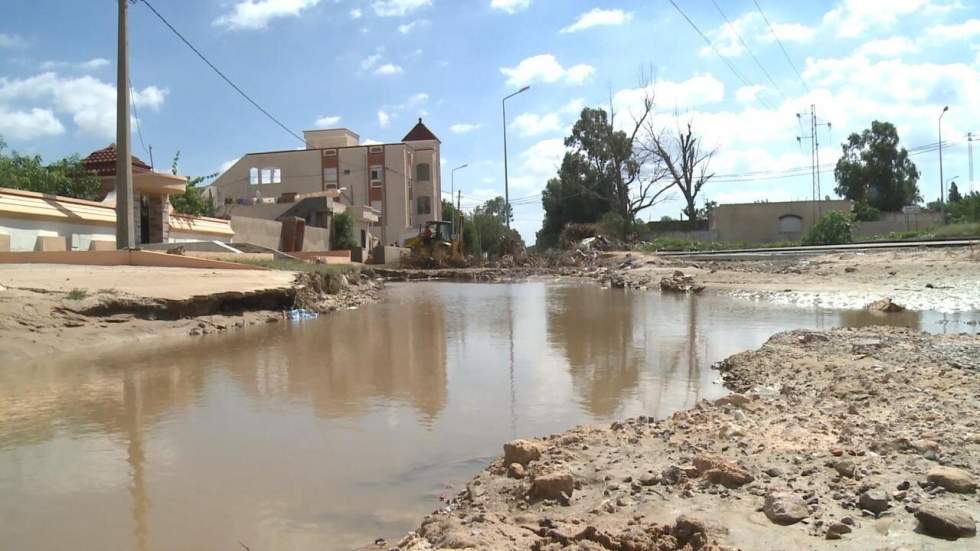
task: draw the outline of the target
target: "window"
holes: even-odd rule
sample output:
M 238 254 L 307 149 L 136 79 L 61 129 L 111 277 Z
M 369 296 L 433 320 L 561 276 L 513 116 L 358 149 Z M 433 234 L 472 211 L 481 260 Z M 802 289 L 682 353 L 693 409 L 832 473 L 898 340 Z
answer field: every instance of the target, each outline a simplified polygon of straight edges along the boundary
M 253 183 L 266 184 L 277 184 L 281 183 L 281 169 L 276 167 L 267 167 L 260 170 L 254 169 L 257 173 L 258 181 L 253 181 Z
M 370 205 L 372 209 L 373 209 L 379 213 L 382 213 L 382 201 L 371 201 Z
M 381 187 L 383 179 L 384 169 L 382 166 L 370 166 L 370 178 L 372 187 Z
M 370 153 L 383 153 L 383 150 L 384 151 L 382 146 L 372 146 L 368 149 Z
M 323 150 L 323 156 L 326 157 L 335 157 L 337 154 L 337 150 L 333 149 Z
M 336 187 L 338 180 L 338 168 L 323 168 L 323 179 L 325 184 L 329 187 Z
M 256 185 L 260 184 L 259 173 L 259 169 L 254 167 L 249 169 L 249 181 L 250 185 Z
M 426 181 L 425 182 L 429 181 L 431 176 L 431 172 L 430 165 L 426 163 L 423 163 L 416 166 L 416 180 L 420 182 Z
M 431 196 L 420 196 L 416 198 L 416 215 L 431 215 Z
M 779 233 L 798 233 L 802 232 L 802 217 L 795 215 L 783 215 L 778 220 Z

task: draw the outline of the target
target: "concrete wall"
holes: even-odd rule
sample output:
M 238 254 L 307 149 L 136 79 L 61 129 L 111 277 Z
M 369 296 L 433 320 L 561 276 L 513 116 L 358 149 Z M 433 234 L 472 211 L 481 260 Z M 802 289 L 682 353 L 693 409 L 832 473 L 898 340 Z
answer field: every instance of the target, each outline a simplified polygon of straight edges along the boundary
M 280 246 L 281 229 L 282 225 L 279 221 L 242 217 L 238 216 L 231 216 L 231 227 L 236 232 L 232 243 L 248 243 L 267 247 L 278 250 Z M 330 251 L 330 229 L 306 226 L 304 230 L 304 236 L 303 251 Z
M 9 236 L 10 246 L 9 251 L 34 251 L 38 236 L 44 236 L 48 237 L 59 236 L 64 237 L 73 250 L 88 250 L 92 240 L 107 240 L 115 242 L 115 227 L 106 225 L 94 225 L 56 222 L 51 220 L 4 217 L 0 217 L 0 233 Z
M 720 205 L 711 211 L 710 229 L 717 232 L 719 241 L 730 242 L 764 243 L 782 241 L 798 241 L 821 214 L 825 214 L 832 211 L 847 212 L 851 211 L 851 202 L 844 200 L 819 202 L 819 215 L 816 205 L 811 201 L 782 202 Z M 781 231 L 780 219 L 785 217 L 797 217 L 799 221 L 799 231 Z
M 295 150 L 278 152 L 247 154 L 216 179 L 213 187 L 219 204 L 223 204 L 228 197 L 234 202 L 240 198 L 277 198 L 285 192 L 308 193 L 323 190 L 323 185 L 320 150 Z M 249 170 L 253 167 L 258 169 L 269 168 L 279 168 L 281 184 L 250 184 Z
M 933 212 L 921 212 L 916 214 L 890 213 L 882 213 L 880 219 L 876 221 L 859 222 L 854 225 L 853 232 L 855 239 L 868 238 L 874 236 L 885 236 L 893 232 L 902 232 L 928 229 L 943 224 L 943 217 L 941 213 Z

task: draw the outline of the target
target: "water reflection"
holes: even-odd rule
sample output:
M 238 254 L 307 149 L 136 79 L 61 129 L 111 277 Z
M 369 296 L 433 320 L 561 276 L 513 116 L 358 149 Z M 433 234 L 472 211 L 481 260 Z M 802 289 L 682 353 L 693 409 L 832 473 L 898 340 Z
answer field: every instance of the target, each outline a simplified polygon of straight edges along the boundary
M 642 414 L 661 416 L 723 393 L 710 364 L 738 351 L 757 347 L 774 332 L 792 328 L 889 323 L 936 331 L 960 331 L 975 313 L 945 317 L 917 312 L 881 317 L 869 313 L 772 306 L 708 295 L 697 297 L 622 292 L 573 285 L 536 283 L 519 285 L 416 284 L 392 287 L 386 304 L 336 314 L 302 325 L 275 324 L 228 335 L 175 343 L 138 344 L 125 351 L 0 367 L 0 542 L 12 549 L 112 548 L 149 550 L 238 548 L 238 540 L 255 549 L 323 548 L 344 549 L 411 529 L 419 517 L 440 504 L 434 496 L 452 492 L 510 438 L 552 433 L 579 424 Z

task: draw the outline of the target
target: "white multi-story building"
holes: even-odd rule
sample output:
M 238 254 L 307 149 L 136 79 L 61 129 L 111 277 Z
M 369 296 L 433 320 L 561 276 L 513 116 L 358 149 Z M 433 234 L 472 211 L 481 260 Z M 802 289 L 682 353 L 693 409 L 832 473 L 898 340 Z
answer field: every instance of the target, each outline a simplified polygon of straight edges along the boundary
M 345 128 L 304 131 L 306 149 L 252 153 L 246 154 L 215 181 L 211 188 L 217 201 L 232 211 L 234 206 L 284 200 L 289 201 L 291 196 L 336 190 L 339 194 L 335 200 L 350 207 L 367 207 L 378 213 L 379 221 L 371 231 L 384 244 L 402 243 L 406 238 L 417 235 L 419 226 L 427 221 L 441 219 L 440 141 L 420 120 L 399 143 L 361 144 L 359 135 Z

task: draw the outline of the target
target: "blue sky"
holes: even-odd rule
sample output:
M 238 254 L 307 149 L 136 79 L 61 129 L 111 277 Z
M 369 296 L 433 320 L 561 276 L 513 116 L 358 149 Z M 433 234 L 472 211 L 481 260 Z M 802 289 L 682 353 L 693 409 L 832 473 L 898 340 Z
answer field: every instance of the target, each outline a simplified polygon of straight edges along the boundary
M 642 96 L 640 71 L 653 73 L 659 128 L 690 120 L 717 152 L 711 168 L 720 176 L 705 188 L 706 198 L 723 202 L 809 198 L 810 174 L 786 177 L 788 169 L 810 165 L 809 147 L 795 141 L 801 130 L 795 115 L 815 102 L 819 115 L 834 126 L 821 130 L 821 166 L 831 170 L 846 134 L 866 127 L 874 119 L 894 121 L 908 148 L 937 142 L 937 118 L 943 105 L 951 106 L 944 120 L 945 174 L 969 189 L 966 132 L 980 132 L 980 6 L 967 0 L 849 0 L 801 2 L 758 1 L 802 78 L 790 66 L 752 0 L 716 0 L 732 25 L 727 24 L 711 0 L 674 0 L 740 74 L 739 78 L 666 0 L 151 0 L 155 7 L 236 82 L 293 131 L 326 126 L 348 126 L 370 141 L 398 141 L 420 115 L 443 142 L 445 188 L 452 166 L 470 164 L 456 175 L 465 207 L 503 192 L 500 97 L 528 83 L 532 89 L 508 102 L 512 198 L 535 197 L 561 161 L 562 139 L 583 105 L 616 105 L 623 125 Z M 84 154 L 114 141 L 116 1 L 5 0 L 0 28 L 0 133 L 12 148 L 53 158 L 76 152 Z M 182 173 L 197 175 L 217 171 L 246 152 L 292 148 L 302 145 L 240 98 L 157 20 L 142 2 L 131 6 L 131 72 L 144 143 L 152 145 L 156 167 L 166 168 L 177 149 L 181 150 Z M 929 200 L 938 195 L 938 154 L 928 151 L 912 157 L 923 173 L 920 186 Z M 516 209 L 517 227 L 529 242 L 540 225 L 540 202 L 527 201 Z M 643 216 L 679 215 L 680 201 L 668 201 Z M 832 193 L 832 172 L 822 174 L 823 194 Z M 147 161 L 149 156 L 136 137 L 134 152 Z

